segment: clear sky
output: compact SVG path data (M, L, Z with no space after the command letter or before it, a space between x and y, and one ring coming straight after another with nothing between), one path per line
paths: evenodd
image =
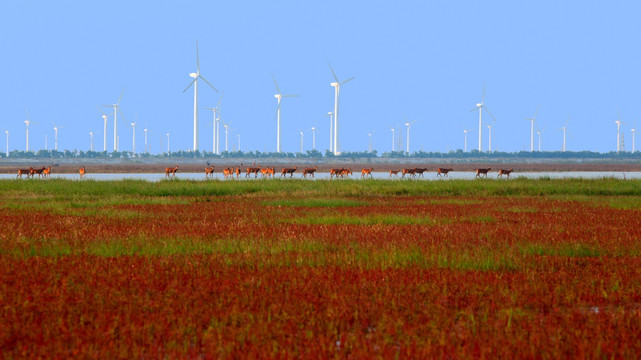
M150 128L151 152L165 151L167 131L171 133L171 151L192 149L193 125L193 90L182 93L196 67L196 40L199 44L201 74L224 93L221 104L222 120L232 124L231 144L241 134L241 150L276 151L276 91L270 73L275 74L282 92L301 96L282 100L282 151L297 152L300 148L299 129L305 131L305 150L311 149L311 127L317 125L316 145L322 152L329 147L329 111L333 110L334 94L328 60L340 78L357 77L341 88L341 144L344 151L366 151L369 132L373 131L374 148L381 153L392 149L391 128L402 125L405 117L416 122L411 129L411 151L447 151L463 148L464 129L473 129L468 138L468 150L478 146L478 112L471 112L486 86L486 104L495 117L492 136L492 147L501 151L529 150L530 124L523 119L533 116L538 106L537 126L544 129L541 150L561 150L562 134L559 130L569 117L568 150L615 151L617 111L622 116L626 150L632 150L632 129L641 116L641 2L629 1L205 1L0 1L0 108L0 150L5 148L4 130L10 130L10 149L25 149L25 108L34 124L30 127L30 149L43 149L45 134L53 148L53 123L63 127L59 133L59 149L89 149L89 130L94 132L95 148L102 150L103 123L96 105L114 103L125 86L121 107L128 123L137 118L137 152L143 149L143 127ZM200 110L200 149L212 150L211 112ZM219 96L201 82L199 88L200 108L217 104ZM132 129L119 119L120 150L132 150ZM113 123L110 117L108 129L108 149L113 148ZM488 129L483 125L483 148L487 151Z

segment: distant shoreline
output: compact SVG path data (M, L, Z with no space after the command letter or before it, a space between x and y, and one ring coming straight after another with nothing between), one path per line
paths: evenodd
M208 162L215 167L215 173L222 172L223 168L240 166L243 173L246 168L255 166L272 167L278 172L284 167L292 168L296 166L300 172L306 168L317 166L319 172L328 172L333 168L350 168L354 172L359 172L363 169L374 168L374 172L388 172L392 170L400 170L404 168L427 168L429 172L435 171L439 168L451 168L455 171L473 171L477 168L490 168L496 171L500 169L512 169L516 172L584 172L600 171L611 172L641 172L641 161L628 161L624 162L610 161L587 161L583 159L572 161L563 161L548 159L525 159L519 162L496 159L485 161L478 159L443 161L446 159L426 159L422 161L418 159L373 159L369 161L362 159L355 161L339 161L335 159L323 159L316 161L312 159L297 160L269 159L259 159L255 162L247 159L233 159L173 159L129 160L123 161L95 159L56 159L52 161L46 161L42 159L0 159L0 174L14 174L19 169L32 167L39 168L46 166L52 166L52 173L64 174L77 173L80 167L84 166L88 173L164 173L165 167L179 166L179 172L195 173L203 172Z

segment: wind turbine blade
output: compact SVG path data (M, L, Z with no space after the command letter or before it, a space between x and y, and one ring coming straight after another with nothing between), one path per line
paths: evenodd
M300 95L282 95L282 97L300 97Z
M106 116L106 115L99 106L96 105L96 106L101 113Z
M118 106L124 94L125 88L124 86L123 89L118 100L117 104Z
M119 106L117 109L117 111L121 114L121 118L123 122L127 125L127 123L126 123L124 115Z
M484 84L483 92L482 97L482 102L480 103L484 103L486 89L486 85Z
M27 120L28 121L30 121L29 112L28 114L28 109L24 109L26 110Z
M474 112L478 110L479 108L479 106L475 107L474 109L470 110L470 112Z
M342 85L356 78L354 77L352 77L348 79L343 81L344 82L339 83Z
M193 78L195 79L191 82L190 83L183 91L184 94L195 82L196 82L198 78Z
M492 118L495 122L496 121L495 117L493 115L485 105L482 105L482 106L486 111Z
M281 91L278 86L277 82L273 73L271 74L273 79L273 80L278 92L278 94L281 94Z
M196 39L197 51L197 72L199 75L199 51L198 42Z
M215 93L219 93L219 91L210 83L201 75L197 76L199 77L208 85L214 90L217 92Z
M333 69L331 66L332 65L328 62L329 67L337 83L341 83L340 82Z
M538 115L539 106L537 106L537 108L533 117L533 119L536 119L537 113Z
M216 108L217 108L219 112L220 110L220 106L222 98L224 94L224 92L223 90L220 94L219 99L217 103Z

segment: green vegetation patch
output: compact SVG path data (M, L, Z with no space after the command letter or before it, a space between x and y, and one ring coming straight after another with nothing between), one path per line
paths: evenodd
M309 199L284 199L264 201L262 204L266 206L282 206L320 208L354 207L364 206L368 205L366 201L340 198L313 198Z

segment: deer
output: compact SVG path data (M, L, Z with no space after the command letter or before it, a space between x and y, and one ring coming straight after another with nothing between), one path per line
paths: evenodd
M224 169L223 170L224 179L233 178L233 170L230 168L228 167Z
M237 180L239 178L241 173L241 169L239 165L238 167L235 168L235 172Z
M337 178L343 172L344 168L339 168L341 169L330 169L330 178L336 177Z
M502 175L506 175L508 179L510 179L510 175L513 170L514 169L505 170L507 169L500 169L498 172L497 178L498 177L502 177Z
M402 177L404 178L406 174L411 175L409 176L415 177L415 169L403 169L402 172Z
M371 169L362 169L361 173L361 177L363 178L367 176L371 177L370 178L374 177L372 175L373 168L369 168Z
M165 173L166 177L171 177L169 176L175 177L175 175L178 169L178 166L173 167L175 168L165 168Z
M85 167L84 166L79 169L79 173L80 179L83 179L85 177L86 173Z
M249 167L246 169L246 173L245 177L247 177L251 174L253 174L255 175L255 179L258 175L259 170L260 172L261 167L259 166L257 167Z
M267 172L266 175L269 176L274 177L275 175L275 169L276 168L272 167L268 169L267 168Z
M428 170L426 169L428 168L414 168L414 174L420 176L418 177L423 177L423 173Z
M283 168L281 173L281 177L283 176L287 176L285 175L289 174L291 178L292 177L294 172L297 170L297 166L294 167L296 168Z
M449 177L449 172L453 171L453 169L449 168L438 168L437 171L437 177L444 176L445 176Z
M314 168L307 168L303 170L302 177L307 177L307 175L310 175L312 177L314 177L314 174L317 170L318 169L317 166L314 166Z
M49 177L50 179L51 170L51 166L48 166L43 172L43 176L48 179Z
M481 177L481 175L484 175L487 179L487 175L491 170L491 168L484 169L482 168L478 168L480 169L475 169L476 173L476 176L474 177Z
M209 176L213 177L214 175L214 171L215 167L213 166L211 167L207 167L205 168L205 172L206 178L209 178Z
M27 175L27 179L28 178L32 175L30 175L33 169L31 166L29 169L19 169L18 172L17 178L22 178L22 175Z
M399 170L391 170L389 171L390 177L394 176L397 177L399 172Z
M341 178L345 176L350 177L348 176L353 174L352 173L351 168L347 168L349 169L343 169L340 174Z
M40 179L43 175L43 173L46 168L44 166L40 169L32 169L30 174L32 177L36 175L38 175Z

